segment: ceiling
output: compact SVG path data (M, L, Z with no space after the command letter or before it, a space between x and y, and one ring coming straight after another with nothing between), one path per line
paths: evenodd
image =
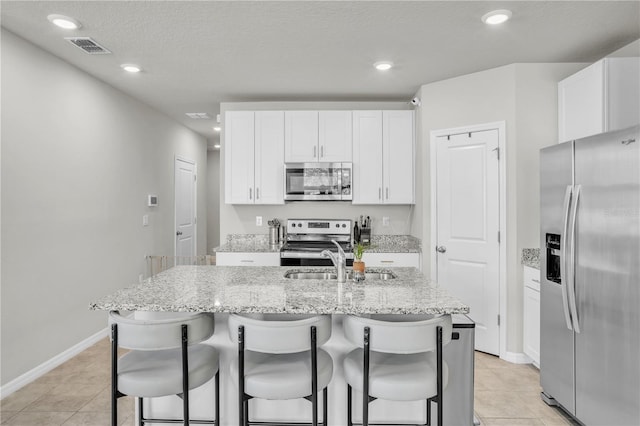
M0 8L2 26L92 75L144 102L206 137L211 146L219 137L213 130L220 102L243 101L409 101L421 85L432 82L517 62L593 62L640 37L640 2L636 1L353 1L42 1L3 1ZM63 39L72 36L90 36L111 51L111 55L88 55ZM509 9L514 13L512 19L501 26L488 26L481 22L480 17L493 9ZM49 23L47 15L56 13L70 16L83 23L79 30L63 30ZM381 72L373 68L373 62L390 59L396 65L391 71ZM137 63L144 69L140 74L126 74L119 66L123 63ZM196 120L186 117L186 112L206 112L212 119Z

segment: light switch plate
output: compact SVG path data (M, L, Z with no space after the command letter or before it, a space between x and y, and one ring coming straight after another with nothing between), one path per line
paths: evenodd
M262 216L256 216L256 226L262 226Z
M382 224L384 227L388 227L390 224L389 217L383 216L382 220Z
M143 226L148 226L149 224L149 218L148 214L144 214L146 215L143 215Z

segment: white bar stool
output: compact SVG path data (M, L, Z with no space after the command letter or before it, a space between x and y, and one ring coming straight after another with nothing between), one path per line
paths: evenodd
M229 332L231 340L238 345L238 358L233 360L231 367L232 374L237 374L239 397L239 426L245 426L261 423L249 421L248 401L253 398L272 400L283 400L304 398L312 402L312 423L295 423L296 425L310 424L318 426L318 391L323 390L323 424L327 426L327 406L328 394L327 387L333 375L333 361L330 355L318 347L327 342L331 335L331 315L312 316L308 315L272 314L242 315L232 314L229 318ZM278 425L287 425L278 421Z
M448 381L448 366L442 359L442 347L450 342L452 334L451 315L433 316L405 315L385 315L372 318L349 316L344 317L343 327L346 338L358 348L350 352L344 360L345 378L347 382L347 425L352 426L352 388L362 392L363 426L369 425L368 414L369 403L378 398L393 401L409 401L426 400L427 421L426 426L430 425L431 417L431 402L436 402L438 407L437 415L438 425L442 426L442 395Z
M186 426L191 422L201 424L219 424L219 357L217 349L205 344L199 344L212 336L214 331L214 321L213 314L201 313L177 313L148 315L146 319L135 319L123 317L116 311L111 311L109 315L112 345L112 426L117 425L117 399L123 396L138 396L138 420L140 425L147 423L182 423ZM215 420L189 420L189 390L196 388L211 380L215 375ZM143 398L161 397L161 396L177 395L183 399L183 419L145 419L143 413ZM119 358L117 353L118 347L130 349L130 351Z

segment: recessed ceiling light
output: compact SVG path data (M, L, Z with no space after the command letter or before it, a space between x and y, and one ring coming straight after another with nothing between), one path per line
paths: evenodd
M393 63L389 61L382 61L374 63L374 67L379 70L381 71L385 71L390 69L393 67Z
M217 149L218 149L222 146L219 144L214 144L213 147Z
M56 14L47 15L47 19L55 25L62 28L67 29L77 29L82 26L79 21L78 21L73 18L62 15Z
M217 132L221 131L221 127L220 126L216 126L212 128L214 129L213 130Z
M481 20L485 23L491 25L495 25L503 23L510 19L512 15L511 11L502 9L504 10L495 10L488 13L482 16Z
M121 68L128 72L133 73L137 73L141 71L141 69L138 65L132 64L123 64L122 63Z

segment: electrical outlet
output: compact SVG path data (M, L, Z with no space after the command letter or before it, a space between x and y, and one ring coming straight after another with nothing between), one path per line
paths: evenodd
M384 227L388 227L390 224L389 217L383 216L382 220L382 224Z
M143 274L139 274L139 283L142 283L144 279L144 278Z
M256 226L262 226L262 216L256 216Z
M146 213L144 216L143 214L143 226L148 226L149 224L149 217Z

